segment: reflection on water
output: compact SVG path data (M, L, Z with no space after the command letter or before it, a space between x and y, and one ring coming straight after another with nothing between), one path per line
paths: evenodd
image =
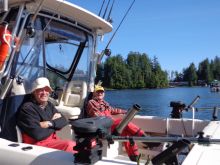
M215 108L213 107L215 106L220 108L220 92L210 92L210 89L207 87L191 87L193 88L185 87L175 87L177 88L157 89L152 89L130 90L122 90L106 91L105 99L113 106L119 107L125 109L129 109L134 104L139 104L142 108L141 112L138 113L141 115L158 116L165 117L169 117L171 110L169 106L171 101L181 101L187 105L189 105L196 96L200 96L200 100L195 105L196 108L207 107ZM200 110L195 113L195 118L212 120L212 110ZM183 117L187 117L191 118L193 113L189 112L183 112ZM220 114L219 117L220 119Z

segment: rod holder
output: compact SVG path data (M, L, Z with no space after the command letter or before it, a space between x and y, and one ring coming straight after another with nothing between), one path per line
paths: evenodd
M214 107L212 117L214 122L215 121L218 119L218 107Z
M177 163L176 155L182 151L184 149L190 145L190 141L186 140L187 139L183 139L178 141L174 143L173 144L173 145L162 152L156 156L151 160L153 165L157 165L165 163L166 164L173 164Z
M116 130L115 134L117 135L121 134L124 129L130 121L134 118L135 114L141 110L141 108L138 104L134 104L132 108L133 109L130 109L126 116L122 119L121 123L116 127L115 132Z

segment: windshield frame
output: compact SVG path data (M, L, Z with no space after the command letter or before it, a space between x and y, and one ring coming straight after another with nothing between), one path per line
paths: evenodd
M50 63L48 63L48 61L45 62L46 66L46 70L48 70L57 74L61 77L69 81L72 79L74 73L81 56L84 49L90 45L96 45L93 43L87 43L90 42L94 42L94 34L87 30L85 32L85 29L79 28L76 25L61 19L56 18L40 13L39 12L38 18L42 17L44 19L49 19L50 22L55 21L56 23L66 25L83 33L84 37L85 37L84 42L80 42L78 46L78 48L75 54L71 64L67 71L63 71L58 69L50 65ZM29 24L31 20L32 14L29 14L28 17L25 28L26 29ZM93 52L94 48L93 48L87 53L91 54L87 56L90 56ZM47 43L44 39L45 44L47 44ZM41 30L44 31L43 27ZM45 30L46 31L49 29ZM87 39L90 38L92 39ZM88 69L87 71L89 71ZM43 53L44 55L44 52Z

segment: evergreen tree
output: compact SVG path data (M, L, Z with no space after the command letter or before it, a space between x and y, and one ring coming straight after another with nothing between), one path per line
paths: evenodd
M176 71L174 72L175 76L174 81L177 82L183 81L183 74L182 73L178 73L178 71Z
M208 58L203 61L199 63L198 72L198 76L199 80L202 80L206 82L206 83L210 83L212 78L212 74L210 68L210 66Z
M215 79L220 80L220 58L216 56L212 64L212 68L213 70L212 71L214 80Z
M160 65L157 59L157 57L154 57L153 61L152 62L152 71L153 73L151 77L151 88L156 88L167 87L168 85L168 76L167 72L163 71L162 70Z
M183 79L184 81L188 81L189 86L193 86L197 84L196 81L197 83L198 76L197 78L196 68L194 64L195 63L191 63L189 67L182 72L184 72L183 75Z
M128 74L129 74L126 68L125 61L124 63L122 56L120 55L116 55L118 56L111 57L107 59L105 64L104 66L105 72L104 76L103 83L105 86L118 89L119 88L127 88L128 86L128 82L126 81L124 81L128 79Z
M163 71L162 70L158 61L156 57L154 58L153 63L146 53L142 54L138 52L130 52L128 55L126 60L123 60L122 56L120 55L113 56L108 58L104 63L104 72L103 69L102 65L98 66L97 69L97 81L102 80L105 87L120 89L127 88L156 88L167 87L168 85L168 80L167 76L168 76L167 72Z

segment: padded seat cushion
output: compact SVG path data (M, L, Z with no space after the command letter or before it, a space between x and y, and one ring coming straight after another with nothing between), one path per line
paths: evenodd
M61 104L59 106L55 106L57 110L61 113L66 117L69 119L73 119L78 118L79 114L80 116L81 110L79 107L71 107L65 106Z
M69 94L68 97L67 103L64 105L67 106L71 107L78 106L79 106L81 101L80 95L76 94Z

